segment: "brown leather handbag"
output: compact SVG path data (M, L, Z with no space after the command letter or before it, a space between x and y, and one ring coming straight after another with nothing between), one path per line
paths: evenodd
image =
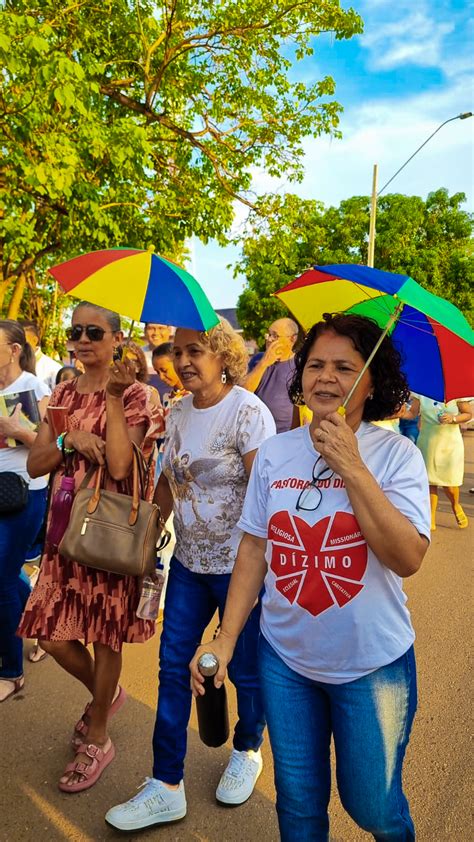
M86 475L74 499L68 526L59 546L59 554L87 566L119 575L142 577L155 571L157 549L162 549L169 541L170 536L166 529L158 506L143 499L147 469L140 450L134 444L133 453L132 496L102 489L104 470L102 466L93 466ZM87 487L95 472L96 479L94 488Z

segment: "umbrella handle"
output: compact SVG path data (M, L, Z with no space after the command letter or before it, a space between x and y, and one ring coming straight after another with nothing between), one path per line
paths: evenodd
M346 408L351 398L365 373L369 367L374 357L393 324L397 321L400 316L404 306L403 302L400 302L395 309L372 351L358 375L348 394L341 405L337 410L338 414L344 417L346 414Z

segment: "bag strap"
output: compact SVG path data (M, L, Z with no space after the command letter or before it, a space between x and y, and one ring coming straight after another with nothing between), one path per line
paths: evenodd
M140 479L139 456L139 450L137 446L132 443L133 448L132 455L133 464L132 471L132 484L131 509L129 519L129 525L134 526L138 517L140 502ZM104 466L94 466L90 467L83 480L80 487L81 489L86 487L96 472L96 477L94 491L89 501L87 508L88 514L93 514L96 510L100 501L103 474L104 472Z
M144 478L144 474L149 470L149 462L146 462L140 449L133 441L132 443L132 447L138 459L138 466L141 488L146 490L148 483ZM86 488L89 484L96 471L101 474L99 485L102 482L104 470L104 466L92 464L86 473L80 485L78 490Z
M133 463L132 486L132 506L129 518L129 525L133 526L136 522L138 515L141 496L140 493L140 471L139 464L138 449L132 442L133 450Z
M86 488L94 475L96 471L101 471L101 466L96 465L92 464L86 473L80 485L78 490Z
M134 442L132 442L132 447L137 459L137 465L139 474L140 494L141 498L145 499L148 483L148 465L139 446Z

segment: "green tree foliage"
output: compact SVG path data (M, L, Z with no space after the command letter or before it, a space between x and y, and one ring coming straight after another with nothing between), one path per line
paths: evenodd
M262 215L251 213L244 238L242 258L235 270L247 277L247 286L238 301L238 317L246 335L261 340L268 325L272 320L287 313L286 308L272 294L312 265L340 263L367 263L369 197L353 197L342 201L338 207L325 208L322 203L289 195L262 200L267 206L261 209ZM460 208L466 197L462 192L449 196L447 189L441 188L429 194L425 202L420 197L391 194L379 198L377 216L377 232L375 244L375 265L381 269L410 275L427 289L450 300L473 321L472 294L474 275L473 239L473 217Z
M0 58L3 68L0 104L2 215L0 237L0 307L10 296L17 308L28 274L83 251L120 245L146 248L152 244L159 252L178 259L186 236L224 239L233 219L233 203L237 197L251 206L251 168L262 167L270 174L300 178L303 138L337 132L340 105L333 98L335 84L331 77L309 82L297 81L293 69L297 61L313 54L313 36L331 30L338 40L362 31L362 21L352 9L341 10L338 0L272 0L161 0L80 0L74 3L52 0L6 0L0 26Z

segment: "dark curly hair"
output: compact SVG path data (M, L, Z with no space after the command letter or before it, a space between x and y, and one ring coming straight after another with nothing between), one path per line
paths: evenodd
M295 373L288 387L289 398L296 406L302 402L302 374L310 351L316 340L324 333L332 331L351 340L355 348L366 361L381 335L382 330L376 322L371 319L354 314L324 313L323 320L315 324L307 334L301 348L295 355ZM409 398L410 392L405 376L401 369L402 361L401 355L396 349L391 339L387 335L382 342L369 367L374 388L372 400L367 400L364 407L363 420L368 421L382 420L397 413Z

